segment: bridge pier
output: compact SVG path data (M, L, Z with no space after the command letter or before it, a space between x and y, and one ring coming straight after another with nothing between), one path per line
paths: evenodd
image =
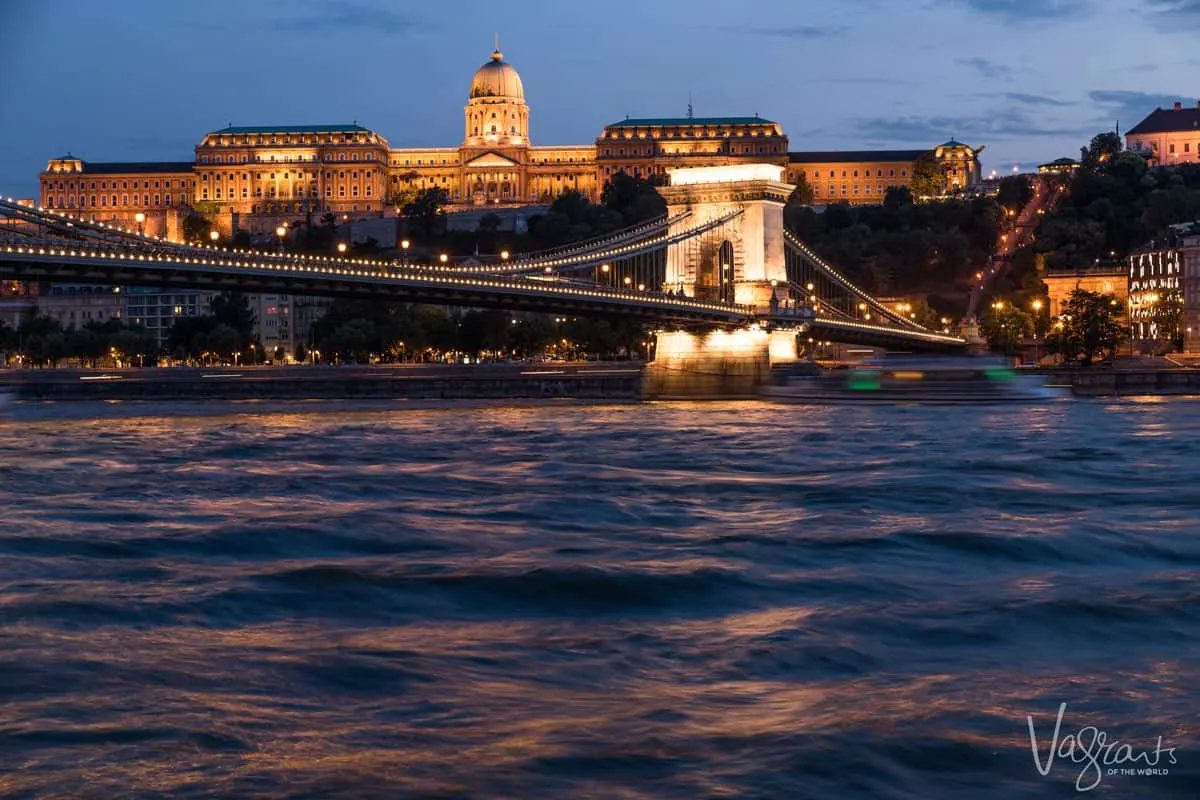
M797 330L765 330L752 326L732 331L715 331L704 333L677 331L656 333L655 357L644 370L642 394L646 399L751 399L757 397L760 386L770 382L771 367L798 362Z

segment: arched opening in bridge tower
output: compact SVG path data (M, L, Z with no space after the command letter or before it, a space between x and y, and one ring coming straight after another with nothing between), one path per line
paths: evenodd
M718 245L714 242L705 241L700 248L700 257L696 275L696 298L712 302L732 302L734 294L734 253L733 246L727 239Z
M734 299L734 249L732 243L728 240L723 240L719 248L718 255L718 262L720 271L719 300L724 303L732 303Z

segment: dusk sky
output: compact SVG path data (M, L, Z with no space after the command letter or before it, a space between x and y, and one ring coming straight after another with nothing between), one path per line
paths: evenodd
M462 113L472 74L486 61L498 32L502 51L523 76L534 144L592 143L604 125L626 117L683 116L691 93L696 116L760 115L782 123L793 150L934 146L951 137L986 148L984 171L1075 155L1091 135L1118 123L1124 131L1158 106L1195 102L1200 88L1200 0L838 0L832 4L799 0L608 0L599 4L549 0L446 0L207 0L197 3L144 0L0 0L0 193L32 197L47 159L67 152L92 161L190 160L202 133L229 125L360 123L381 133L394 146L458 145L463 137Z

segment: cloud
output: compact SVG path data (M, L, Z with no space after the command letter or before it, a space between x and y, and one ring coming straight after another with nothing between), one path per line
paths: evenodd
M996 18L1011 24L1017 24L1086 14L1090 10L1091 0L949 0L975 12ZM1160 0L1150 0L1155 3Z
M814 26L802 25L796 26L774 28L724 28L729 31L746 32L763 36L800 40L807 40L838 37L848 32L849 28L841 26Z
M268 24L277 30L291 32L324 34L334 32L357 31L391 35L406 33L423 26L412 17L390 8L382 8L354 0L328 0L313 6L311 11L299 16L276 15Z
M1200 0L1146 0L1147 5L1152 9L1149 19L1154 26L1163 31L1176 31L1182 28L1189 29L1200 28Z
M324 35L348 32L389 35L396 35L430 27L429 25L401 12L358 0L327 0L323 2L300 2L296 0L277 0L271 9L261 16L231 20L216 16L189 22L189 26L202 30L216 32L244 31L250 29L302 34ZM262 11L261 6L254 11Z
M1185 99L1180 96L1127 90L1093 90L1088 95L1092 102L1104 108L1109 116L1122 120L1128 120L1126 127L1130 127L1140 121L1157 108L1171 108L1174 103Z
M994 79L998 78L1005 79L1011 78L1013 70L1006 65L1001 64L982 57L956 59L956 63L977 70L984 78Z
M1013 102L1021 103L1027 105L1037 105L1061 107L1073 105L1073 103L1044 96L1017 92L1005 93L1005 98Z
M859 78L836 78L814 77L808 80L812 83L823 83L857 85L903 86L916 86L916 82L908 80L892 78L867 77Z
M857 134L875 143L909 142L927 145L953 138L960 140L974 140L985 144L993 141L1050 137L1081 136L1080 129L1074 127L1066 128L1049 127L1020 109L1008 109L1000 113L975 116L946 116L883 118L860 119L854 124Z

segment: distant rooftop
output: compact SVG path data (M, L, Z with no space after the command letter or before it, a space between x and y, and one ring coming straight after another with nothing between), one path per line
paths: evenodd
M929 150L868 150L864 151L809 151L789 152L789 162L794 163L822 163L903 162L914 162L931 151Z
M1180 104L1176 104L1177 108L1167 109L1158 108L1141 122L1129 130L1126 135L1140 135L1162 133L1194 131L1200 131L1200 106L1184 107Z
M91 162L83 161L83 174L142 174L191 173L195 163L190 161L182 162Z
M607 127L687 126L706 125L741 125L762 124L773 125L777 123L755 115L751 117L689 117L626 119L606 126Z
M294 125L272 126L231 126L209 133L218 134L259 134L282 133L371 133L371 130L355 124L349 125Z

